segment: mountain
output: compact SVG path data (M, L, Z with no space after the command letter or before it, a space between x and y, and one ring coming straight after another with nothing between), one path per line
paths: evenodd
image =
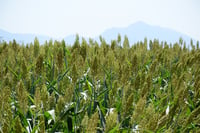
M22 43L26 44L29 43L33 43L35 38L36 37L37 37L40 43L40 44L44 44L46 40L49 41L50 39L55 40L61 41L62 39L53 38L51 37L42 35L30 34L11 33L4 30L0 29L0 41L7 41L5 42L13 41L14 38L18 43L22 44ZM75 40L76 36L77 35L68 35L70 36L65 36L67 37L63 38L66 42L68 44L73 44ZM83 38L79 37L80 39L79 38L80 42L82 39Z
M1 30L0 28L0 40L3 40L7 42L12 41L13 41L14 38L18 43L22 44L21 43L27 44L28 43L34 42L35 37L37 37L40 43L43 44L46 40L50 40L52 38L47 36L42 35L28 34L27 34L11 33L4 30Z
M124 37L126 34L129 40L130 44L133 44L139 41L143 41L145 37L149 40L159 39L159 41L165 41L172 44L179 41L179 39L181 36L186 43L186 44L190 44L190 41L192 37L189 36L176 31L168 28L164 28L162 27L149 25L143 22L137 22L133 24L128 26L128 27L117 28L113 28L105 30L102 34L100 34L109 44L111 40L116 39L117 39L118 34L120 34L122 38L122 42ZM15 39L17 42L26 44L34 41L35 37L37 36L37 37L40 42L40 44L45 44L43 43L47 40L53 39L51 40L62 40L60 39L52 38L48 36L39 35L31 34L22 34L10 33L6 31L2 30L0 30L0 41L3 40L8 42L13 40L15 37ZM71 46L74 42L76 37L76 35L70 35L63 38L66 42L66 44L71 44ZM93 39L99 42L99 36L98 36ZM83 37L78 37L81 39L79 39L81 42L82 38ZM87 40L88 42L88 38L84 38ZM194 42L195 44L195 40L193 38Z
M149 25L143 22L137 22L124 28L112 28L105 31L100 35L107 41L110 42L110 40L115 39L117 39L118 33L123 37L123 36L127 35L127 36L131 45L139 41L143 41L145 37L149 40L152 40L157 39L160 41L165 41L172 44L179 41L179 39L181 36L186 43L187 44L189 44L192 37L186 35L167 28L163 28L163 27ZM195 41L194 38L193 40Z

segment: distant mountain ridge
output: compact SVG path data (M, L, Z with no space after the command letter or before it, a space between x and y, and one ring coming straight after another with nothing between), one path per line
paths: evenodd
M169 43L173 43L178 42L180 37L188 44L189 44L191 39L196 40L191 37L182 33L177 32L174 30L157 26L155 26L149 25L143 22L137 22L133 24L123 28L113 28L109 29L102 33L102 37L107 41L109 41L112 39L116 39L118 34L120 34L123 38L126 34L129 40L130 44L133 44L139 41L143 41L145 37L149 40L152 40L157 39L160 41L165 41Z
M168 28L164 28L162 27L149 25L143 22L137 22L125 27L117 28L113 28L105 30L103 33L96 37L93 39L99 42L99 36L101 35L109 44L111 40L117 39L118 34L120 34L122 38L122 42L124 37L126 34L129 40L130 44L133 44L139 41L143 41L145 37L149 40L152 40L157 39L160 41L165 41L172 44L179 41L179 39L181 36L186 43L187 44L189 44L191 39L193 39L195 43L195 39L187 35L180 33ZM2 41L3 40L8 42L13 40L14 39L19 43L23 43L25 44L30 43L34 41L35 37L37 37L41 44L44 44L46 40L49 41L50 39L55 40L60 40L62 39L58 39L47 36L42 35L28 34L24 34L10 33L6 31L0 29L0 41ZM70 35L63 38L66 42L68 44L73 44L75 40L76 36L77 35ZM88 38L84 38L87 40L88 40ZM80 39L81 41L81 36Z
M40 42L40 43L44 43L46 40L50 40L52 38L47 36L41 35L29 34L23 33L25 34L19 33L11 33L4 30L0 29L0 38L1 42L3 40L7 42L12 41L13 41L14 38L18 43L22 44L22 43L26 44L29 43L34 42L35 37L37 37Z

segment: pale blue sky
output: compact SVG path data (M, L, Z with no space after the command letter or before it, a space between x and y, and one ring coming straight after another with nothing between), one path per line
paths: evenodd
M109 28L116 27L125 27L133 23L138 21L142 21L152 25L157 25L163 27L167 27L186 34L199 40L200 38L200 0L0 0L0 29L3 29L13 33L31 33L51 36L52 37L61 38L71 34L78 33L84 36L88 36L92 37L97 36L105 30Z

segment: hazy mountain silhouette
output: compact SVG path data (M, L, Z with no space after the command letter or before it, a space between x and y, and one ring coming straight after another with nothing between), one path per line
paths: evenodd
M121 28L112 28L107 30L101 34L103 38L107 41L109 41L113 39L117 39L118 33L120 34L122 38L123 38L126 34L128 38L131 45L139 41L143 41L146 36L148 40L152 39L151 40L157 39L160 41L165 41L172 44L179 41L179 38L182 37L184 41L188 44L189 44L192 37L186 35L175 31L170 29L157 26L155 26L149 25L143 22L137 22L127 27Z
M18 43L22 44L22 43L26 44L29 43L34 42L35 37L37 37L40 42L41 43L43 44L46 40L50 40L52 38L47 36L41 35L29 34L13 33L8 32L4 30L1 30L0 28L0 40L3 41L3 40L7 42L12 41L13 41L14 38Z
M171 29L162 27L149 25L143 22L137 22L133 24L128 26L129 27L113 28L105 30L102 34L100 34L109 44L111 40L116 39L117 39L118 34L120 34L123 42L123 39L124 35L127 35L129 40L130 44L133 44L139 41L143 41L146 36L148 40L160 39L158 40L161 41L167 41L168 43L172 43L172 44L179 41L179 38L182 37L184 41L188 44L189 44L192 37L186 35L175 31ZM17 42L26 44L34 41L34 37L35 39L36 35L42 45L43 43L47 40L53 39L54 40L57 38L52 38L48 36L39 35L31 34L24 34L10 33L6 31L0 29L0 38L1 42L3 40L8 42L13 40L14 38ZM70 35L63 38L66 42L66 44L73 44L76 37L76 35ZM99 41L99 36L98 36L93 39ZM88 38L84 38L87 40L88 40ZM81 38L80 36L80 40L81 42ZM57 39L60 40L62 39Z

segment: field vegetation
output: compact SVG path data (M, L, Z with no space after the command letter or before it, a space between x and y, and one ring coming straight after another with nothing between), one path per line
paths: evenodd
M5 133L21 133L68 132L80 133L81 132L91 133L140 132L150 133L155 132L159 133L164 132L168 133L175 132L179 133L200 132L200 54L199 41L194 45L192 39L190 44L185 44L181 38L174 44L170 44L156 40L145 40L130 45L127 37L125 36L122 43L120 34L117 39L108 43L100 36L100 44L91 39L87 42L84 38L80 42L77 34L75 42L70 45L63 41L54 41L50 40L43 44L39 44L37 37L32 44L19 44L14 40L8 43L4 42L0 42L0 132Z

